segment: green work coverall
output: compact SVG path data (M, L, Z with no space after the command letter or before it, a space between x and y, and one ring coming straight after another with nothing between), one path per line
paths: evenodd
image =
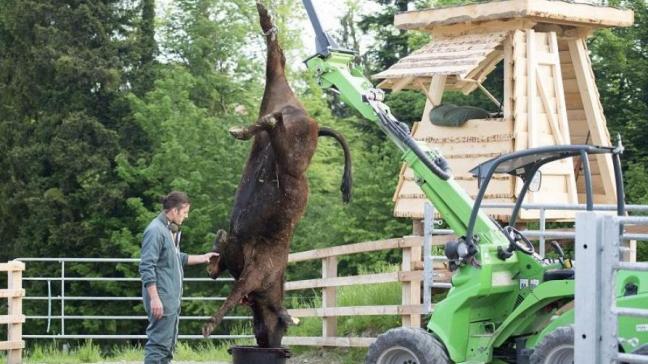
M163 211L159 216L152 221L145 230L142 245L139 269L142 281L142 293L146 312L148 316L149 324L146 330L148 340L145 346L145 364L169 363L172 358L178 333L178 324L181 305L182 290L183 268L187 263L188 257L186 253L181 253L173 240L173 236L168 227L168 221ZM150 298L146 287L151 284L156 284L158 293L163 306L163 317L159 319L153 318L150 306Z

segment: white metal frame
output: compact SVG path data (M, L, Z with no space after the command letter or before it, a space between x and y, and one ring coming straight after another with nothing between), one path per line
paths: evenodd
M575 363L601 364L614 363L621 361L631 363L648 363L648 356L625 353L619 353L619 341L629 339L618 337L617 321L620 314L638 317L648 317L648 310L616 307L615 295L615 277L618 269L648 271L648 262L620 262L620 253L627 249L621 244L625 240L637 240L637 234L623 234L623 226L633 224L648 225L648 217L623 217L607 215L595 212L582 212L576 215L576 262L587 262L587 264L579 264L576 270L575 307Z

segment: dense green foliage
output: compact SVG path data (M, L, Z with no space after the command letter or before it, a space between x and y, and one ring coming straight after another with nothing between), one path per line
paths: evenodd
M261 37L252 0L175 0L159 19L155 18L155 1L97 0L88 1L8 0L0 1L0 222L0 235L3 239L0 262L19 257L138 257L141 232L159 210L159 197L173 189L187 190L194 203L184 229L183 251L199 254L210 249L215 231L227 227L230 209L250 143L234 141L227 132L229 127L255 121L264 83L265 46ZM400 167L399 152L374 127L321 91L312 77L295 64L309 52L302 49L299 19L304 17L299 0L275 0L271 5L288 58L290 80L309 112L319 123L340 130L351 144L354 166L353 203L344 206L339 193L343 160L340 148L329 140L322 140L308 173L311 188L308 209L296 231L292 247L296 251L405 235L411 230L409 220L392 218L392 197ZM628 146L627 173L629 202L648 203L648 139L646 121L648 102L647 8L644 0L623 2L637 11L635 27L600 31L591 42L593 64L611 131L621 133ZM347 47L357 48L360 31L371 33L375 40L364 60L368 74L383 69L427 42L427 35L397 31L391 26L394 12L427 5L427 1L379 0L385 11L365 17L355 29L350 11L341 39ZM140 296L139 282L67 282L66 296ZM137 300L127 303L77 301L66 308L66 314L89 314L122 315L143 313L141 304ZM112 332L141 334L144 330L145 321L71 321L66 322L66 332ZM67 276L136 277L137 266L125 264L71 264L66 267ZM426 99L418 91L389 95L388 102L403 121L417 122ZM384 252L340 260L340 275L356 273L361 265L371 269L399 261L398 252ZM225 295L228 285L200 283L187 287L195 295ZM312 278L320 274L319 264L289 266L288 278ZM183 308L189 316L213 313L215 302L190 301ZM60 276L60 264L31 263L29 275ZM25 313L42 315L47 311L44 301L25 303ZM45 320L29 320L25 333L45 333ZM29 295L47 295L46 285L30 281ZM198 332L199 322L183 322L182 332ZM190 268L187 276L203 276L202 267ZM55 319L50 332L59 333L61 328ZM53 284L54 296L61 287Z

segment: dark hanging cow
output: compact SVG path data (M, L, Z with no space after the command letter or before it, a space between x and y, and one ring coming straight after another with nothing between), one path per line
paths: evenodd
M285 58L277 39L276 30L266 9L262 4L256 3L267 46L266 84L258 120L250 126L243 128L234 128L229 131L236 138L242 140L254 139L250 155L247 161L236 195L228 232L219 230L213 249L221 254L211 261L208 269L211 277L215 279L223 270L228 270L235 279L233 289L224 303L203 327L203 335L208 336L232 307L241 302L247 303L252 309L255 336L259 347L279 347L288 325L293 321L282 306L284 274L288 261L289 247L295 228L305 211L309 190L306 172L316 148L318 135L334 137L344 148L345 161L342 188L344 202L349 202L351 189L351 162L348 147L342 136L331 129L320 127L308 114L289 86L285 74Z

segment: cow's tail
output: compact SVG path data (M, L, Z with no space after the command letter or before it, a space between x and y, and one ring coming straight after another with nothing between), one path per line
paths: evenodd
M346 203L350 202L351 198L352 184L352 167L351 156L350 152L349 147L344 137L338 132L333 129L326 127L320 127L319 131L318 136L322 136L331 137L337 140L340 145L342 146L344 153L345 162L342 183L340 189L342 193L342 197L344 202Z

